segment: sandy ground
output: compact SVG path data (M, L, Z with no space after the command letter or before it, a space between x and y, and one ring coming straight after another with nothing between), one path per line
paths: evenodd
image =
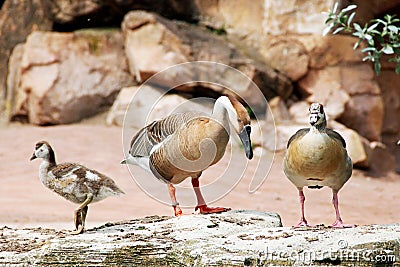
M77 162L98 170L113 178L126 194L119 197L112 197L90 206L87 222L89 228L111 221L124 220L155 214L162 215L173 215L172 208L152 198L142 191L132 178L126 166L120 165L119 161L123 158L122 129L118 127L111 127L88 124L78 124L63 126L41 127L15 124L0 128L0 226L6 225L16 227L37 226L73 229L72 216L76 205L63 199L43 186L38 177L38 169L41 160L29 161L35 143L40 140L47 140L53 145L58 162ZM400 177L394 174L390 177L374 178L365 177L361 171L355 171L352 177L340 192L339 198L342 216L345 223L360 224L386 224L400 222L400 207L399 203ZM286 227L298 223L300 210L297 190L285 177L281 167L282 153L275 155L275 160L271 170L262 186L253 194L248 193L249 181L257 165L258 157L250 161L242 180L224 197L211 205L225 206L235 209L247 209L279 212ZM306 216L310 224L331 224L334 220L334 211L331 201L331 192L329 188L318 190L306 189ZM224 158L221 162L204 172L202 177L203 181L209 180L225 170L228 159ZM166 186L154 179L156 190L168 197ZM142 175L142 171L137 167L132 167L134 175ZM183 209L186 214L193 213L193 208ZM194 195L184 197L194 200ZM178 188L178 201L180 196ZM214 190L211 186L208 190Z

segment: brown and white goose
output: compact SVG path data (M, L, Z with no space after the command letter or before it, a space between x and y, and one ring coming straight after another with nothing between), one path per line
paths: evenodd
M301 219L297 226L307 226L308 224L304 214L304 207L305 197L303 191L303 187L316 188L321 188L326 185L331 188L333 193L333 203L336 214L336 220L331 227L352 227L352 225L344 225L340 216L338 204L338 192L351 176L352 172L352 162L346 151L346 145L345 141L340 134L326 127L327 123L325 114L322 105L318 103L312 103L309 110L310 112L309 122L311 127L298 130L288 141L287 148L283 163L283 168L287 178L298 188L301 206Z
M118 188L114 181L110 178L96 171L75 163L65 163L57 164L54 151L48 142L44 141L36 143L34 152L30 160L38 158L42 158L43 160L39 168L39 177L41 181L46 187L68 200L74 203L80 204L74 213L74 218L75 228L74 234L79 234L83 232L85 225L85 221L89 204L102 200L110 196L125 194L122 190Z
M231 96L221 96L216 100L211 117L195 112L189 112L173 114L161 120L155 121L140 130L132 139L128 157L121 162L140 166L167 184L175 216L183 215L176 198L174 184L178 184L190 176L192 184L198 203L195 210L199 209L201 214L224 212L230 209L219 207L212 208L207 206L199 187L199 178L203 171L220 160L224 154L229 138L231 124L239 136L244 146L245 152L248 159L253 158L250 136L251 129L249 116L247 111L237 99Z

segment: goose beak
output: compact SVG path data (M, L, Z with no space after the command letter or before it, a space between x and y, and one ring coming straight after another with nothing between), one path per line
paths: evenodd
M317 122L319 119L318 114L311 113L309 118L309 122L311 126L314 126Z
M34 152L32 156L30 159L30 161L31 161L37 158Z
M121 161L120 164L127 164L127 163L126 159L125 159Z
M252 159L253 155L250 136L251 130L251 126L249 125L245 125L241 132L239 134L240 139L243 145L245 150L246 156L248 159Z

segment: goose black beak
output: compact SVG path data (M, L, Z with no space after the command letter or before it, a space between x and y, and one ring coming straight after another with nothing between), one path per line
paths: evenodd
M251 126L249 125L245 125L241 132L239 134L240 139L243 145L245 150L246 156L248 159L252 159L253 157L253 151L252 149L250 136L251 130Z
M30 159L30 161L31 161L37 158L34 152L32 156Z

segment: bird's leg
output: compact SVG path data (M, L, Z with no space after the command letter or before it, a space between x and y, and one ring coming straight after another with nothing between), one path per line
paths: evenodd
M333 197L332 202L334 206L336 215L336 220L332 225L332 227L337 228L350 228L355 227L355 225L345 224L343 224L343 222L340 216L338 200L338 193L337 191L333 191Z
M93 200L93 195L90 193L88 193L86 198L84 202L76 209L74 213L75 231L71 232L74 234L79 234L83 232L85 225L85 221L87 213L88 207L87 207L89 203Z
M294 227L298 227L309 226L307 220L305 218L304 206L305 200L305 196L302 189L299 189L299 198L301 206L301 218L300 222Z
M168 188L171 200L172 200L172 207L174 208L174 212L175 216L179 216L183 215L181 208L180 209L179 204L176 199L176 193L175 195L176 190L174 186L170 183L168 184Z
M199 183L199 179L197 178L192 178L192 185L195 192L198 204L197 205L195 208L195 211L199 210L201 214L218 213L227 211L231 210L230 208L218 207L209 207L207 206L200 190Z

